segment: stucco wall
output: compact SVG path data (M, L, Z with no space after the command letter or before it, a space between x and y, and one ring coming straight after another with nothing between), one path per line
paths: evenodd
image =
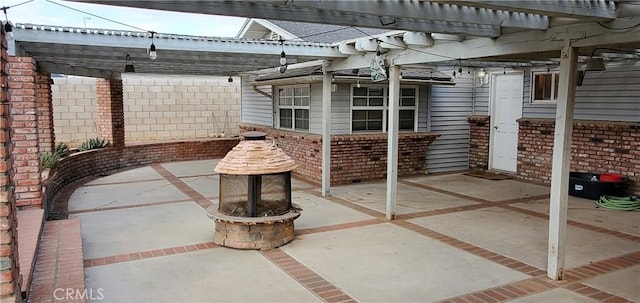
M224 132L226 136L239 135L238 124L240 120L240 78L234 78L234 82L229 83L226 77L196 76L142 75L128 74L123 76L124 107L125 117L125 138L127 142L208 137L213 134ZM52 85L54 121L55 134L57 142L67 142L74 146L89 138L96 137L95 120L97 118L96 105L95 78L71 77L54 77L54 85Z

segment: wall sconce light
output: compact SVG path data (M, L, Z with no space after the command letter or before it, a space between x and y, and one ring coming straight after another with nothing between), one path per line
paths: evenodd
M477 72L477 76L479 81L479 85L481 86L487 84L489 81L489 75L485 72L483 68L482 68Z
M331 86L331 90L334 94L337 90L337 84L333 83Z

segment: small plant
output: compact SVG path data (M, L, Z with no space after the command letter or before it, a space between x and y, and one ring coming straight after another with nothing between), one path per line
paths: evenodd
M91 138L83 142L78 148L79 151L83 151L103 148L109 146L109 142L107 140L98 138L97 137L95 138Z
M54 150L54 154L56 154L61 158L68 156L71 152L68 145L67 144L63 142L56 145Z
M41 154L40 159L40 163L43 168L49 168L49 169L54 167L57 165L60 158L59 154L55 153L47 152L45 152Z

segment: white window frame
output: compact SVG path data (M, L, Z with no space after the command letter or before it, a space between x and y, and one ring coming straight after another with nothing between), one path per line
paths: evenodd
M356 84L352 84L350 88L350 96L349 101L350 107L349 118L349 129L351 134L355 133L359 134L362 133L386 133L388 130L388 103L389 95L388 91L389 89L387 85L375 84L364 84L359 87L364 88L372 88L376 87L383 88L383 106L353 106L354 88L358 86ZM353 110L382 110L382 131L376 131L370 130L364 131L353 131ZM402 96L400 90L399 109L400 110L414 110L414 123L413 130L399 130L402 132L417 132L418 126L418 120L419 112L418 114L419 104L419 85L403 85L399 87L401 91L404 88L411 88L415 90L415 101L414 106L401 106L401 102Z
M555 89L556 85L555 86L556 79L558 79L560 74L559 70L531 70L530 89L530 104L554 104L557 102L557 98L555 98L556 93ZM536 83L535 78L536 80L536 75L542 75L545 74L552 74L550 99L535 99Z
M310 84L303 84L301 85L292 85L276 86L275 89L274 100L276 111L275 109L275 114L276 128L281 129L308 133L311 126L310 123L311 119L310 115L311 93ZM295 118L295 114L296 110L307 110L309 118L309 124L307 129L296 129ZM295 88L306 88L309 94L301 97L308 97L309 101L308 106L295 105ZM292 112L292 120L291 127L282 127L280 124L280 109L290 109ZM280 89L292 89L294 93L291 105L280 105Z

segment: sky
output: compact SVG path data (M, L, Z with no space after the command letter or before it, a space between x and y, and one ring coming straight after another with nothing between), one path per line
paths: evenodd
M183 13L140 9L54 0L37 0L21 5L11 7L28 0L0 0L1 7L10 7L7 12L8 20L12 23L28 23L42 25L51 25L79 27L140 31L153 31L161 33L202 36L227 37L235 37L247 18ZM109 19L140 28L138 29L101 19L100 17ZM57 3L95 15L94 16L57 5L51 2Z

